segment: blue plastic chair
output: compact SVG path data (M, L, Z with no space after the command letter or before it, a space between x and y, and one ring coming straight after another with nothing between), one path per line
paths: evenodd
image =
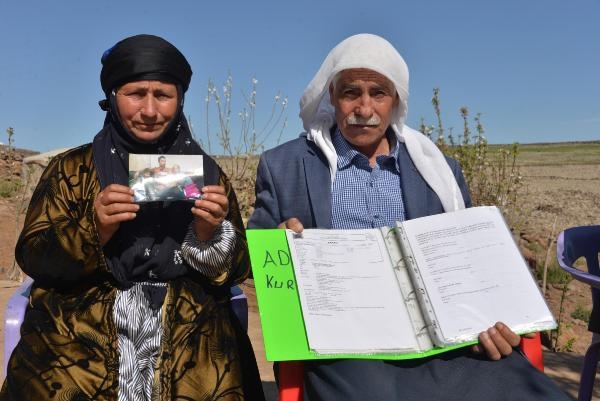
M28 302L30 292L33 281L28 276L21 286L13 293L8 302L5 313L4 354L4 368L2 376L2 381L6 376L8 362L13 351L20 339L20 329ZM243 292L237 285L230 289L231 295L231 306L243 329L247 332L248 324L248 309L247 298Z
M593 305L597 313L600 306L600 269L599 265L600 243L600 226L581 226L567 229L560 233L557 240L557 257L559 265L574 278L591 286ZM578 396L579 401L588 401L592 399L592 395L598 362L600 358L600 337L599 333L594 333L592 342L585 354L584 363L582 368ZM577 269L572 265L581 257L585 258L588 272Z

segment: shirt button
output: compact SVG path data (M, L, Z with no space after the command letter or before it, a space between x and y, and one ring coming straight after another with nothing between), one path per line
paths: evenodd
M377 214L373 216L375 219L379 219L380 216Z

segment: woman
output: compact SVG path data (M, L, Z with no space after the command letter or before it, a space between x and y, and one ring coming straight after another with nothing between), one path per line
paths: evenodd
M264 399L256 365L248 338L229 308L229 286L244 280L248 273L247 252L243 228L235 195L224 173L192 138L182 111L184 94L188 87L192 72L184 56L172 45L159 37L141 34L121 41L102 56L101 84L107 98L100 104L107 113L104 127L89 144L68 151L54 158L43 175L31 200L24 227L16 246L16 258L23 270L35 280L21 332L22 337L10 359L7 377L0 395L2 400L258 400ZM127 186L129 153L154 154L204 154L204 179L203 198L192 202L156 202L137 204L133 202L133 191Z

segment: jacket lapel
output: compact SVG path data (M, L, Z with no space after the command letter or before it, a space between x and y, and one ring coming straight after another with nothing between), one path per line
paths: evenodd
M403 198L406 220L429 215L429 189L426 183L414 165L403 143L399 143L399 157L398 161L401 179L401 187Z
M315 227L320 228L331 228L331 182L329 169L327 163L320 158L313 149L309 149L309 152L303 157L305 175L310 205L315 221Z

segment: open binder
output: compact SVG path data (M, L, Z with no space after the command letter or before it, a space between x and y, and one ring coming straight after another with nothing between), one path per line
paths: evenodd
M426 356L474 343L478 334L498 321L503 321L515 332L522 333L556 328L556 324L498 209L494 207L478 207L396 223L396 227L361 230L305 230L301 235L281 230L248 230L248 239L267 356L269 360L344 358L406 359Z

